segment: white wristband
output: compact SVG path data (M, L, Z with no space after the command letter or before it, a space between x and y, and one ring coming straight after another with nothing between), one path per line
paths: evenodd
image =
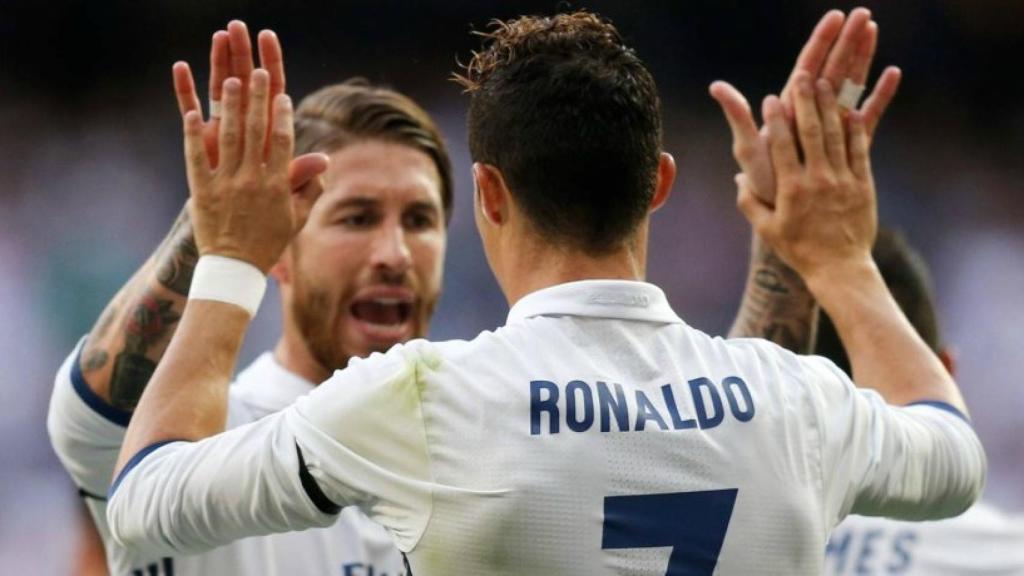
M204 255L199 259L194 271L188 297L190 299L213 300L237 305L246 310L251 317L255 316L264 295L267 283L266 276L253 265L238 259L214 255Z

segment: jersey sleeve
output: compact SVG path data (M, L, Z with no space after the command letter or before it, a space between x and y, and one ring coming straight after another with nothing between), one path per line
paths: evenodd
M417 366L402 350L394 351L355 362L287 409L253 423L195 442L167 442L148 447L132 458L111 488L107 516L114 540L141 554L193 554L245 537L332 525L342 507L355 504L390 531L402 551L410 549L425 529L430 503L425 435L420 415Z
M950 405L937 402L924 402L903 406L888 405L876 391L856 387L850 379L830 361L819 357L802 357L802 362L809 379L820 429L823 487L828 526L833 526L850 513L914 520L938 519L960 514L977 499L984 484L986 465L984 450L966 417Z
M83 495L89 498L101 500L105 497L131 414L109 405L89 388L80 369L79 358L85 339L83 338L63 363L57 372L48 412L47 425L51 443L59 459Z

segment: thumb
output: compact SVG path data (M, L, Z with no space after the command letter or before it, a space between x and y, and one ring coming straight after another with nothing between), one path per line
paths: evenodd
M326 171L328 166L328 156L321 153L312 153L299 156L293 159L289 166L289 182L291 190L297 193L306 187L312 180Z
M747 175L740 173L734 177L737 187L737 207L748 221L753 229L760 236L764 238L772 221L773 209L753 192Z

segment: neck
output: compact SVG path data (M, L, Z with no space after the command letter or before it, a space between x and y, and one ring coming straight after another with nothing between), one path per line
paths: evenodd
M282 318L282 334L274 348L274 356L276 361L287 370L315 384L319 384L330 377L331 371L322 365L314 356L305 341L292 315L291 308L286 304L288 300L282 288L283 311Z
M503 266L505 273L499 281L510 307L520 299L535 291L560 284L584 280L620 280L643 281L645 277L645 264L644 251L640 242L630 242L624 246L609 253L596 256L577 250L565 250L545 245L535 244L524 249L505 251L509 255L507 265Z

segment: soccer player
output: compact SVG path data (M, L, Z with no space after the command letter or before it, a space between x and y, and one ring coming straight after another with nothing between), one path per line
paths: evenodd
M331 85L306 97L294 118L298 152L330 155L330 167L324 175L324 191L312 209L308 222L273 268L282 292L283 331L276 346L242 371L227 394L227 427L242 425L282 409L355 357L425 334L440 288L448 217L452 209L451 171L446 147L434 123L420 107L400 93L358 82ZM188 212L184 211L165 241L108 306L90 335L78 345L58 372L48 423L55 448L86 499L105 542L110 570L115 574L291 574L361 576L395 576L404 573L404 562L385 531L355 508L345 509L330 528L242 540L197 556L136 554L112 541L106 528L105 495L128 420L182 315L198 256ZM214 36L211 52L211 99L220 101L222 85L228 76L249 81L256 74L269 81L272 94L284 91L284 70L276 37L266 32L259 36L261 60L267 71L254 72L248 33L243 23L235 22ZM190 71L180 63L173 71L182 114L199 109ZM316 176L320 159L306 155L293 162L291 179L297 189ZM203 129L211 150L217 150L218 119L212 118Z
M247 137L221 140L217 168L206 157L197 113L186 114L185 131L194 230L201 259L182 321L137 408L124 440L107 510L114 539L142 552L197 552L246 536L331 525L341 505L356 505L389 530L416 574L604 574L819 573L828 530L850 511L921 518L955 514L970 506L983 484L984 456L954 382L900 314L871 260L875 207L864 117L857 110L844 130L835 94L827 81L816 88L809 73L797 73L792 94L798 137L793 137L779 98L766 99L767 136L777 189L774 207L741 192L740 207L763 239L800 274L819 303L832 315L857 367L860 389L828 361L795 355L765 341L714 339L686 325L644 276L649 215L667 200L675 173L674 161L660 150L659 104L652 77L610 24L587 12L545 18L527 17L499 24L468 68L470 146L474 159L475 215L490 266L512 307L507 325L469 341L415 341L357 360L285 410L224 433L225 395L235 357L270 270L302 221L303 206L293 204L286 178L293 136L288 97L274 98L274 120L266 118L267 88L255 82L244 119L239 84L226 84L223 124Z

